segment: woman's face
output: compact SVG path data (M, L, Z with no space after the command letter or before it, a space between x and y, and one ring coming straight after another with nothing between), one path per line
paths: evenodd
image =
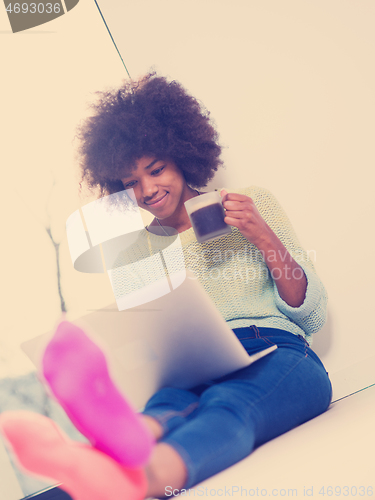
M150 156L145 156L136 161L136 168L126 176L121 179L125 189L133 188L139 207L148 211L160 220L179 217L184 211L184 202L196 194L187 184L182 172L175 164L172 160L163 160Z

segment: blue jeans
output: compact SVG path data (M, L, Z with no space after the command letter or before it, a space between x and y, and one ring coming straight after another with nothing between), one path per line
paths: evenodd
M180 455L186 464L188 476L187 482L184 487L188 488L221 471L249 455L254 448L322 413L329 407L332 394L330 381L322 363L303 338L279 329L251 327L233 330L248 353L252 354L277 343L278 349L249 366L205 385L189 390L170 388L161 389L150 399L145 408L144 413L155 418L163 426L164 436L160 441L170 444Z

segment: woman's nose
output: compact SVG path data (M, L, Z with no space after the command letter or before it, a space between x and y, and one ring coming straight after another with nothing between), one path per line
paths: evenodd
M142 180L141 185L143 198L150 199L157 193L158 189L153 180L154 179L144 179L146 180Z

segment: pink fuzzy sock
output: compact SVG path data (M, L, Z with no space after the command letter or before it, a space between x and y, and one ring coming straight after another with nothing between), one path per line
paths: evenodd
M140 500L145 497L147 488L146 476L142 469L128 470L103 453L85 444L75 442L69 439L57 425L47 417L26 411L13 411L0 414L0 429L8 442L22 468L41 478L48 479L61 483L61 487L76 500L102 500L126 498L128 500Z
M93 446L107 454L123 465L129 467L136 467L144 465L148 459L154 444L154 439L140 417L126 401L112 381L109 374L105 356L98 346L78 327L64 320L59 325L54 336L46 348L42 363L44 376L54 394L77 429L90 440Z

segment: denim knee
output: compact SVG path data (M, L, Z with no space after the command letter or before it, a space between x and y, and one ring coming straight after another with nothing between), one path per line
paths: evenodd
M157 420L163 429L163 433L166 434L186 422L197 408L199 403L199 397L192 392L178 388L166 387L156 392L147 403L143 412L141 413L152 417Z
M235 381L231 382L227 382L224 384L218 384L211 387L202 393L200 400L199 412L201 413L212 409L215 410L219 409L228 411L236 420L238 425L245 423L248 419L251 405L251 401L246 396L246 390L242 381Z

